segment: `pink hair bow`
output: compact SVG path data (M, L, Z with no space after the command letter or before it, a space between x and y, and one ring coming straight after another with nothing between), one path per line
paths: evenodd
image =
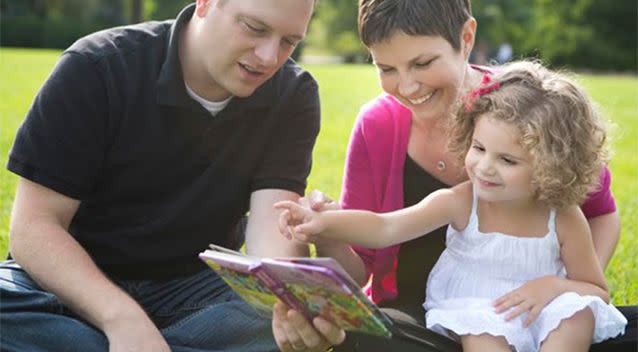
M496 81L492 82L490 75L486 73L483 76L480 86L470 91L465 98L465 112L471 112L477 99L482 96L489 93L499 89L500 87L500 82Z

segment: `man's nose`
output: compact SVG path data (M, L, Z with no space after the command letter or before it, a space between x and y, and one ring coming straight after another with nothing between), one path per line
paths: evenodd
M279 41L275 38L267 38L259 42L255 49L255 54L259 60L260 65L267 67L271 67L276 66L278 62L279 46L280 48Z

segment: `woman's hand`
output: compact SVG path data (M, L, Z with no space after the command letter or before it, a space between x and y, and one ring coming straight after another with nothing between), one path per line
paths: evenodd
M345 338L345 332L329 322L319 317L315 318L311 324L298 312L293 310L289 310L285 304L278 302L275 306L273 312L273 320L272 325L274 338L279 348L282 352L304 351L322 352L326 351L330 346L339 344L343 342Z
M562 279L556 276L545 276L528 282L516 289L496 299L493 304L495 308L496 313L502 313L511 309L506 316L505 319L509 321L526 312L527 316L524 323L525 327L529 326L538 316L544 307L548 304L561 293L559 286Z

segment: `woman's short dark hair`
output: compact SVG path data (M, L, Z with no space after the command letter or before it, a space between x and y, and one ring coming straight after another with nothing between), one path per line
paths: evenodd
M471 7L470 0L359 0L358 28L360 37L364 45L368 47L388 39L397 31L410 35L440 36L447 40L456 51L460 50L460 35L464 24L471 16Z

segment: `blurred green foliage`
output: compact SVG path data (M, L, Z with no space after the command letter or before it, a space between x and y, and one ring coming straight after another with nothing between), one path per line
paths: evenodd
M493 57L499 44L507 42L513 47L515 57L536 56L555 66L568 66L601 70L638 71L637 30L638 1L631 0L473 0L473 13L479 24L477 39L488 58ZM193 2L188 0L0 0L0 45L7 46L65 48L78 38L98 29L146 20L161 20L173 18L187 4ZM304 47L318 52L341 56L348 62L364 61L367 57L367 52L358 39L357 28L357 0L320 0Z

